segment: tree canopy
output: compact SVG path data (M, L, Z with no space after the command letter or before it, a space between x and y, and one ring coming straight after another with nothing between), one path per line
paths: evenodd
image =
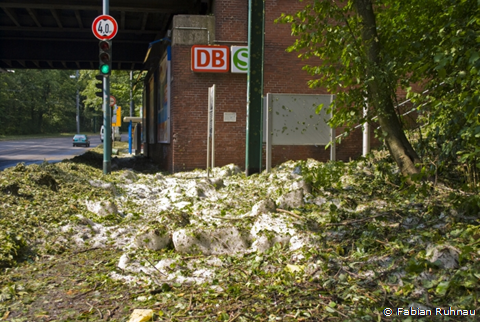
M73 71L63 70L17 70L11 73L0 73L0 112L2 116L0 120L0 134L6 135L29 134L68 131L76 130L76 103L75 99L76 91L75 80L69 77L75 73Z
M96 91L95 84L97 71L81 70L78 79L74 70L26 70L22 69L0 74L0 112L2 116L0 120L0 135L15 135L49 133L70 132L76 132L76 97L78 89L80 97L80 128L82 132L98 131L102 121L102 99L94 95ZM116 97L118 106L122 107L123 116L129 115L130 107L130 84L128 71L113 71L111 78L111 94ZM133 95L135 109L139 110L142 100L142 91L136 91Z
M346 1L318 0L310 3L302 10L294 14L283 14L277 21L291 24L292 34L298 38L288 51L298 51L300 58L309 60L304 69L314 77L308 84L312 87L322 87L337 95L333 105L334 115L330 122L333 127L345 126L348 131L356 124L371 121L375 116L381 127L380 134L403 173L403 167L397 158L405 153L417 169L404 173L408 175L424 170L418 162L424 162L439 172L456 164L464 166L473 175L469 178L476 179L480 168L479 121L480 100L479 75L480 54L479 49L479 3L475 0L350 0ZM422 137L415 143L403 143L401 151L395 152L391 149L390 134L397 126L395 121L384 126L388 114L396 113L399 100L397 94L401 89L417 108ZM368 115L363 116L363 107L368 103ZM398 133L394 137L401 137L402 143L406 134ZM402 129L408 130L398 115ZM417 152L410 152L413 146Z
M121 107L123 116L128 116L130 109L130 80L129 71L112 71L112 75L110 77L110 94L116 98L117 105ZM95 87L96 83L101 83L94 77L99 73L95 70L86 70L81 72L80 79L83 85L83 89L81 93L83 96L83 102L86 108L92 111L92 114L102 116L102 98L96 96L95 92L100 91ZM135 111L137 111L136 116L139 116L139 111L142 101L142 91L137 90L133 92L133 96ZM135 82L139 72L133 74L133 82ZM141 87L135 87L138 89Z

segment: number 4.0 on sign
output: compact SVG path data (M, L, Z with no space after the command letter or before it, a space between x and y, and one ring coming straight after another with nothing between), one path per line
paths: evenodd
M118 28L117 22L112 16L106 15L103 15L96 17L92 25L92 29L94 36L101 40L111 40L116 35Z

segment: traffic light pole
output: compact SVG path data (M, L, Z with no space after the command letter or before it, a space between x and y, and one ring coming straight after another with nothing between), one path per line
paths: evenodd
M110 79L109 75L104 75L103 90L103 111L104 121L103 119L104 131L103 160L103 174L105 175L111 173L111 165L112 143L112 126L111 128L112 123L110 103ZM108 16L109 12L109 0L103 0L103 14Z
M108 76L104 76L103 89L103 109L104 121L103 123L104 127L104 131L103 160L103 174L111 174L111 164L112 142L112 123L110 101L110 84Z
M80 106L79 99L79 70L76 70L76 75L75 73L76 79L76 89L77 87L76 95L76 118L77 134L80 134L80 111L79 104Z
M109 0L103 0L103 15L109 15Z

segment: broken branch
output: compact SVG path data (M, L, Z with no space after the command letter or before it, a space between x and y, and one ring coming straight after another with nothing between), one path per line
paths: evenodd
M294 213L283 209L277 208L276 211L285 213L290 215L298 219L303 220L304 220L304 218Z

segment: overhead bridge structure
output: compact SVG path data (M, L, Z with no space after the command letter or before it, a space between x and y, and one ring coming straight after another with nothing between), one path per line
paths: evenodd
M0 0L0 70L19 69L97 69L99 60L98 39L92 34L92 24L95 18L102 14L102 0ZM109 14L115 18L119 27L118 33L113 40L113 60L112 69L117 70L142 70L144 60L149 44L167 35L174 15L183 14L200 15L209 14L212 0L110 0Z

